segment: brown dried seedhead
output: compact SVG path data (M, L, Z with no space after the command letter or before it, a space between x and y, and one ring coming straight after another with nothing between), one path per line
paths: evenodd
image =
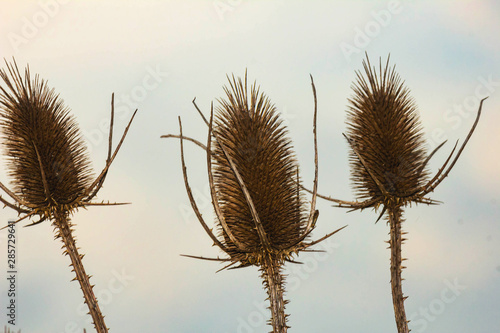
M353 86L354 96L349 100L350 104L347 116L347 137L356 150L350 150L351 178L359 198L372 200L389 205L413 194L427 181L428 172L425 168L426 164L426 152L424 139L415 104L403 82L395 71L395 67L389 67L388 62L383 70L380 62L380 70L378 75L367 59L363 64L366 74L366 78L361 72L357 72L357 83Z
M379 63L379 73L371 66L368 57L363 62L365 77L361 72L357 72L357 82L353 85L354 95L351 99L347 116L347 131L345 135L350 148L351 179L358 197L364 201L345 201L323 196L319 197L335 202L341 207L359 209L384 207L380 218L388 207L399 207L414 203L436 204L440 202L426 197L430 193L448 176L466 146L478 123L485 98L481 101L475 121L469 133L456 154L457 142L442 166L431 179L426 165L432 157L446 142L441 143L428 155L414 100L409 95L409 91L404 85L394 67L389 67L389 57L384 69Z
M45 218L49 217L53 208L63 206L68 210L75 209L91 183L92 172L85 145L73 116L69 114L69 110L55 92L47 87L46 82L40 79L37 74L32 81L28 67L23 78L15 66L7 65L10 76L3 69L0 73L10 92L3 88L0 96L3 134L8 168L14 193L24 202L26 207L35 210Z
M215 119L212 113L209 121L198 110L210 129L206 146L193 139L183 136L181 127L181 135L167 135L162 137L181 137L181 160L185 172L183 141L190 140L207 150L207 166L213 204L217 217L216 222L219 238L213 234L201 217L195 203L185 174L186 188L194 209L203 226L217 245L230 256L231 265L239 262L241 266L260 265L263 254L270 253L277 256L282 260L291 260L292 255L318 242L306 243L305 240L314 228L318 213L315 209L315 193L309 211L302 192L297 163L291 142L287 136L287 131L276 109L254 83L248 95L246 77L244 81L233 77L230 81L230 88L224 87L228 99L219 99L220 105L216 110ZM314 124L316 167L314 187L317 188L317 164L316 125ZM316 123L316 109L314 120Z
M109 168L122 144L130 125L126 128L123 136L113 154L111 153L114 110L112 109L108 155L105 167L97 178L93 180L92 171L86 148L75 119L58 95L37 75L31 78L29 67L25 70L24 76L20 73L16 63L10 64L6 62L7 70L0 70L0 76L7 87L0 87L0 125L3 130L3 143L6 153L8 173L11 179L13 191L0 183L0 187L17 203L12 204L0 196L0 201L21 213L25 214L20 220L39 214L40 219L37 223L53 217L55 210L71 212L79 207L104 204L91 202L103 184Z
M221 212L229 231L234 237L235 242L232 241L222 224L218 223L219 232L232 258L240 257L240 262L258 264L262 251L266 246L284 254L283 259L288 259L291 252L299 246L307 226L308 216L303 196L301 195L297 161L286 130L275 108L264 94L260 94L257 88L253 85L249 100L246 95L246 89L241 81L231 83L232 91L226 88L227 100L220 100L221 106L216 110L212 143L213 147L212 152L214 184ZM260 237L246 197L240 186L233 169L237 170L247 189L262 227L264 239ZM233 160L233 165L227 161Z

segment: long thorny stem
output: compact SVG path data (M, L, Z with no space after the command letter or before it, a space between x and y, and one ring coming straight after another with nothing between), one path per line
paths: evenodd
M389 242L391 250L391 286L395 317L398 333L407 333L409 332L404 305L405 297L403 296L401 275L403 267L402 266L402 261L401 250L403 241L401 228L402 218L402 211L401 207L390 207L388 211L390 227L390 240Z
M72 235L72 225L70 220L66 211L59 211L55 213L53 224L56 230L56 238L61 238L64 244L64 254L69 255L73 269L76 275L74 280L78 280L84 295L85 302L88 305L90 316L91 314L97 333L107 333L108 329L104 323L104 319L93 291L93 287L90 283L90 276L86 274L82 261L83 255L78 254L78 249L76 245L75 240Z
M285 304L288 302L284 300L284 277L281 273L281 269L282 263L279 259L275 258L270 254L266 253L263 259L263 263L261 267L262 277L269 297L271 314L271 324L273 328L273 333L286 333L288 328L286 324L287 315L285 313Z

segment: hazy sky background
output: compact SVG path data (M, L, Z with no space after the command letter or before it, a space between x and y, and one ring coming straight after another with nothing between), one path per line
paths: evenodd
M343 137L345 112L353 81L366 51L374 64L389 54L416 101L430 149L447 138L449 142L429 163L436 173L457 139L464 140L474 119L480 97L488 96L480 124L455 169L430 197L445 202L438 206L417 205L407 209L404 230L409 232L402 254L408 258L403 287L412 332L465 333L500 332L500 129L499 3L494 1L258 1L236 0L206 1L5 1L0 1L0 55L40 74L61 96L73 112L88 143L96 174L105 166L107 125L112 91L116 99L116 138L120 135L135 107L140 111L97 199L133 203L129 206L88 208L73 215L78 243L85 255L84 261L111 332L233 333L268 332L265 296L257 268L218 272L219 264L180 257L184 254L220 256L192 213L182 180L178 140L159 139L162 134L178 133L177 116L182 116L185 134L205 141L207 129L190 103L195 96L201 109L208 113L211 102L222 96L227 74L243 75L247 68L249 80L257 82L282 113L297 152L305 184L312 184L314 169L312 127L313 103L309 74L314 76L318 96L319 124L320 193L351 200L347 145ZM319 200L320 215L314 239L346 224L350 226L319 247L326 253L300 255L304 265L287 265L290 332L396 332L390 289L388 237L386 222L374 223L378 215L372 211L350 213ZM53 240L53 229L48 221L34 227L17 229L19 309L16 328L26 333L67 333L92 331L79 287L60 248L63 243ZM204 152L192 144L185 147L191 185L207 222L214 221L208 193ZM0 232L0 308L6 308L6 230ZM10 209L0 210L1 225L16 216ZM8 184L2 163L0 181ZM1 310L0 325L7 318Z

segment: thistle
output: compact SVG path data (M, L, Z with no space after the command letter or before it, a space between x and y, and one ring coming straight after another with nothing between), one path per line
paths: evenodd
M339 229L316 241L305 242L315 226L318 212L315 208L316 195L314 191L309 213L301 188L297 162L291 142L287 136L287 131L276 109L254 83L249 96L247 89L247 80L237 79L229 80L230 87L224 87L227 99L221 99L214 118L213 109L209 121L200 113L208 126L208 137L206 146L195 140L183 136L181 123L179 117L180 135L162 136L180 138L182 166L186 189L192 206L202 226L214 242L229 257L212 259L201 257L193 258L223 261L229 263L222 269L246 267L253 265L259 267L265 288L269 297L273 332L280 333L287 331L287 322L284 277L282 269L285 262L295 262L292 257L336 233ZM207 157L207 169L213 206L216 214L216 236L202 218L192 195L188 180L184 158L183 139L191 140L206 149ZM315 105L314 120L315 173L314 190L316 192L318 172L317 166L316 111ZM314 83L312 83L314 96L316 101Z
M105 167L96 179L92 181L92 172L86 149L75 120L53 89L49 89L45 81L36 76L32 80L28 66L23 77L19 71L16 63L10 64L6 62L7 70L0 70L0 76L7 87L0 87L0 125L3 130L4 147L6 152L8 172L13 186L12 191L0 182L0 187L16 202L12 203L0 196L0 202L17 211L20 217L15 223L38 215L38 220L28 225L31 226L47 220L51 221L56 234L55 238L61 238L65 255L69 255L74 272L82 290L96 329L100 333L108 331L87 274L82 263L83 255L79 253L73 234L74 226L69 216L80 207L95 205L115 205L111 203L97 203L92 201L102 186L110 166L122 144L135 114L132 117L115 151L111 155L114 111L112 98L112 106L108 154Z
M403 208L412 203L435 204L440 203L425 196L431 192L446 178L461 154L477 125L481 112L483 99L480 104L476 120L466 139L452 160L458 141L451 153L437 173L430 179L427 164L436 151L443 146L444 141L428 156L415 104L394 68L389 67L389 58L384 69L380 63L378 75L367 58L363 63L366 77L357 71L357 82L353 87L354 95L351 99L347 116L347 132L345 136L351 149L350 154L351 179L358 198L364 201L351 202L319 196L337 203L339 207L346 207L355 210L383 206L379 219L385 214L390 230L391 268L391 285L396 324L399 333L409 332L403 301L408 297L403 297L401 272L404 267L402 263L401 248L405 238L401 225L403 221Z

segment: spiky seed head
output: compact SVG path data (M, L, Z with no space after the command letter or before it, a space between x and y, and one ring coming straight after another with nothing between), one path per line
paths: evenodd
M0 125L3 130L3 143L6 151L8 172L13 186L13 192L28 204L30 208L46 212L56 205L62 206L71 209L77 198L84 194L91 180L91 169L84 142L81 137L77 123L54 90L49 88L44 80L40 79L38 75L31 77L29 67L25 69L24 77L20 73L16 63L10 64L6 62L7 69L0 70L0 75L6 86L0 88Z
M233 161L245 184L254 203L266 234L272 247L290 250L303 233L307 222L304 200L300 193L300 181L298 177L298 166L291 142L287 136L287 131L275 107L254 83L248 97L246 78L244 82L233 77L229 87L224 87L228 99L219 99L220 105L216 110L213 133L217 139L213 139L212 147L214 182L222 212L229 228L237 240L256 253L263 248L248 203L229 164L219 143L222 144ZM219 230L228 248L237 253L237 249L219 224Z
M418 190L426 180L429 171L425 170L426 149L415 103L409 94L409 90L404 85L394 67L389 67L389 57L384 69L380 60L379 73L371 66L368 57L363 62L365 75L357 71L357 82L353 85L354 95L349 100L349 105L347 115L347 136L353 146L364 161L365 166L353 149L350 152L351 178L358 196L365 199L373 199L385 202L402 198ZM377 182L382 185L382 191Z

